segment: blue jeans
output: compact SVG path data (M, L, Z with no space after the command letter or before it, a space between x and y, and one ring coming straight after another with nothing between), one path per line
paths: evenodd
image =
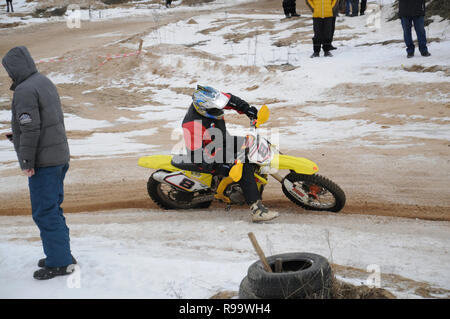
M351 0L346 0L345 13L347 15L351 14L350 13Z
M412 34L411 29L414 23L414 28L417 36L419 47L419 51L423 54L428 52L426 36L424 25L424 16L417 16L415 17L401 17L401 21L403 30L404 40L407 47L406 51L409 54L414 54L415 46L412 38Z
M46 266L51 267L57 267L66 266L72 263L70 247L69 229L66 224L61 205L64 199L64 192L63 183L69 164L64 165L39 168L35 169L35 174L29 178L29 187L33 219L40 231L40 236L42 241L44 253L46 256Z
M350 15L350 9L351 7L352 15L358 15L358 10L359 0L346 0L346 8L345 13L346 15Z

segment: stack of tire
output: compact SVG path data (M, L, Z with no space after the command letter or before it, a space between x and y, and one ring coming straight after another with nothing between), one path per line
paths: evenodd
M239 290L239 299L327 299L331 297L332 280L333 280L332 270L326 258L317 254L307 253L286 253L267 257L267 262L274 271L277 258L282 260L282 272L269 272L265 270L261 261L257 261L250 266L246 277L242 280Z

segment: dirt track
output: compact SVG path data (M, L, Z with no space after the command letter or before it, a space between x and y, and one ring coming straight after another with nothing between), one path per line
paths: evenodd
M438 220L450 220L449 167L449 143L444 140L424 140L423 144L404 149L388 150L376 150L362 146L349 148L344 144L335 143L320 150L306 151L300 148L291 150L291 154L309 158L318 163L322 173L343 187L347 195L347 204L342 213L393 216ZM120 39L136 44L140 36L163 24L191 17L191 13L173 15L169 13L156 23L149 18L119 19L113 21L87 22L79 29L68 29L64 23L49 23L20 29L4 30L0 33L0 55L4 55L12 46L26 45L36 59L59 56L74 56L80 58L87 51L101 53L104 45ZM146 181L150 173L137 166L137 156L109 160L73 160L67 179L64 208L66 212L79 212L128 208L156 208L146 194ZM395 113L391 105L397 105L400 113L407 107L411 113L431 116L448 113L450 107L448 103L431 103L420 100L425 91L449 90L449 83L431 84L426 88L418 82L412 91L411 86L382 88L377 91L371 85L371 108L377 108L381 112L385 109ZM79 102L96 102L99 110L92 113L82 107L77 110L80 114L103 120L101 106L108 106L110 102L131 101L138 106L144 98L134 94L123 92L110 95L106 92L81 97L81 91L92 88L87 86L63 85L59 87L61 95L79 96ZM30 214L30 209L25 177L23 179L23 188L11 191L4 187L0 192L0 215L15 215ZM283 197L278 182L273 182L264 194L268 205L281 210L290 210L295 206ZM378 118L369 112L360 114L361 118L388 125L401 123L402 119L388 118ZM281 8L272 1L260 1L258 5L258 12L281 12ZM354 85L343 86L340 90L345 90L348 96L360 96L362 88ZM163 146L170 142L168 131L162 131L159 142L161 151L168 150ZM0 178L14 177L19 171L12 169L0 172ZM97 34L120 32L119 36L101 37L91 37ZM247 5L233 10L253 12L253 5ZM112 121L123 115L123 113L112 113L107 115ZM9 94L6 86L2 85L0 92L3 96ZM81 132L69 132L69 137L74 138ZM6 77L2 68L0 75L2 84ZM391 93L395 91L394 97L386 97L387 90ZM114 73L116 65L112 63L109 72ZM55 66L41 66L49 72ZM411 96L402 97L407 89ZM277 124L277 115L271 119ZM414 97L418 101L412 104ZM304 210L298 209L300 215ZM240 121L232 118L235 123Z

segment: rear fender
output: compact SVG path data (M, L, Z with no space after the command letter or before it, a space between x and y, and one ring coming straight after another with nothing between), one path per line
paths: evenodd
M173 155L153 155L139 158L138 165L142 167L170 172L174 172L181 171L182 175L191 180L196 184L198 182L202 185L210 187L212 182L212 176L211 174L195 172L181 170L171 164L172 159ZM157 173L152 174L154 178L161 182L165 182L184 189L189 191L196 190L199 188L205 188L203 187L195 187L191 189L186 188L176 184L173 180L178 180L171 177L172 183L170 183L165 179L168 174L163 172ZM185 184L188 185L187 181Z
M173 172L175 171L179 171L181 170L177 168L171 164L172 159L173 155L151 155L153 156L148 156L140 157L138 161L138 165L142 167L154 169L158 170L159 169L160 169Z

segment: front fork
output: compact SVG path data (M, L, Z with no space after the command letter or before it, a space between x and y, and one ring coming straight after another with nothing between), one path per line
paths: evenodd
M279 174L279 173L275 173L270 175L279 182L282 183L284 178L284 177Z

